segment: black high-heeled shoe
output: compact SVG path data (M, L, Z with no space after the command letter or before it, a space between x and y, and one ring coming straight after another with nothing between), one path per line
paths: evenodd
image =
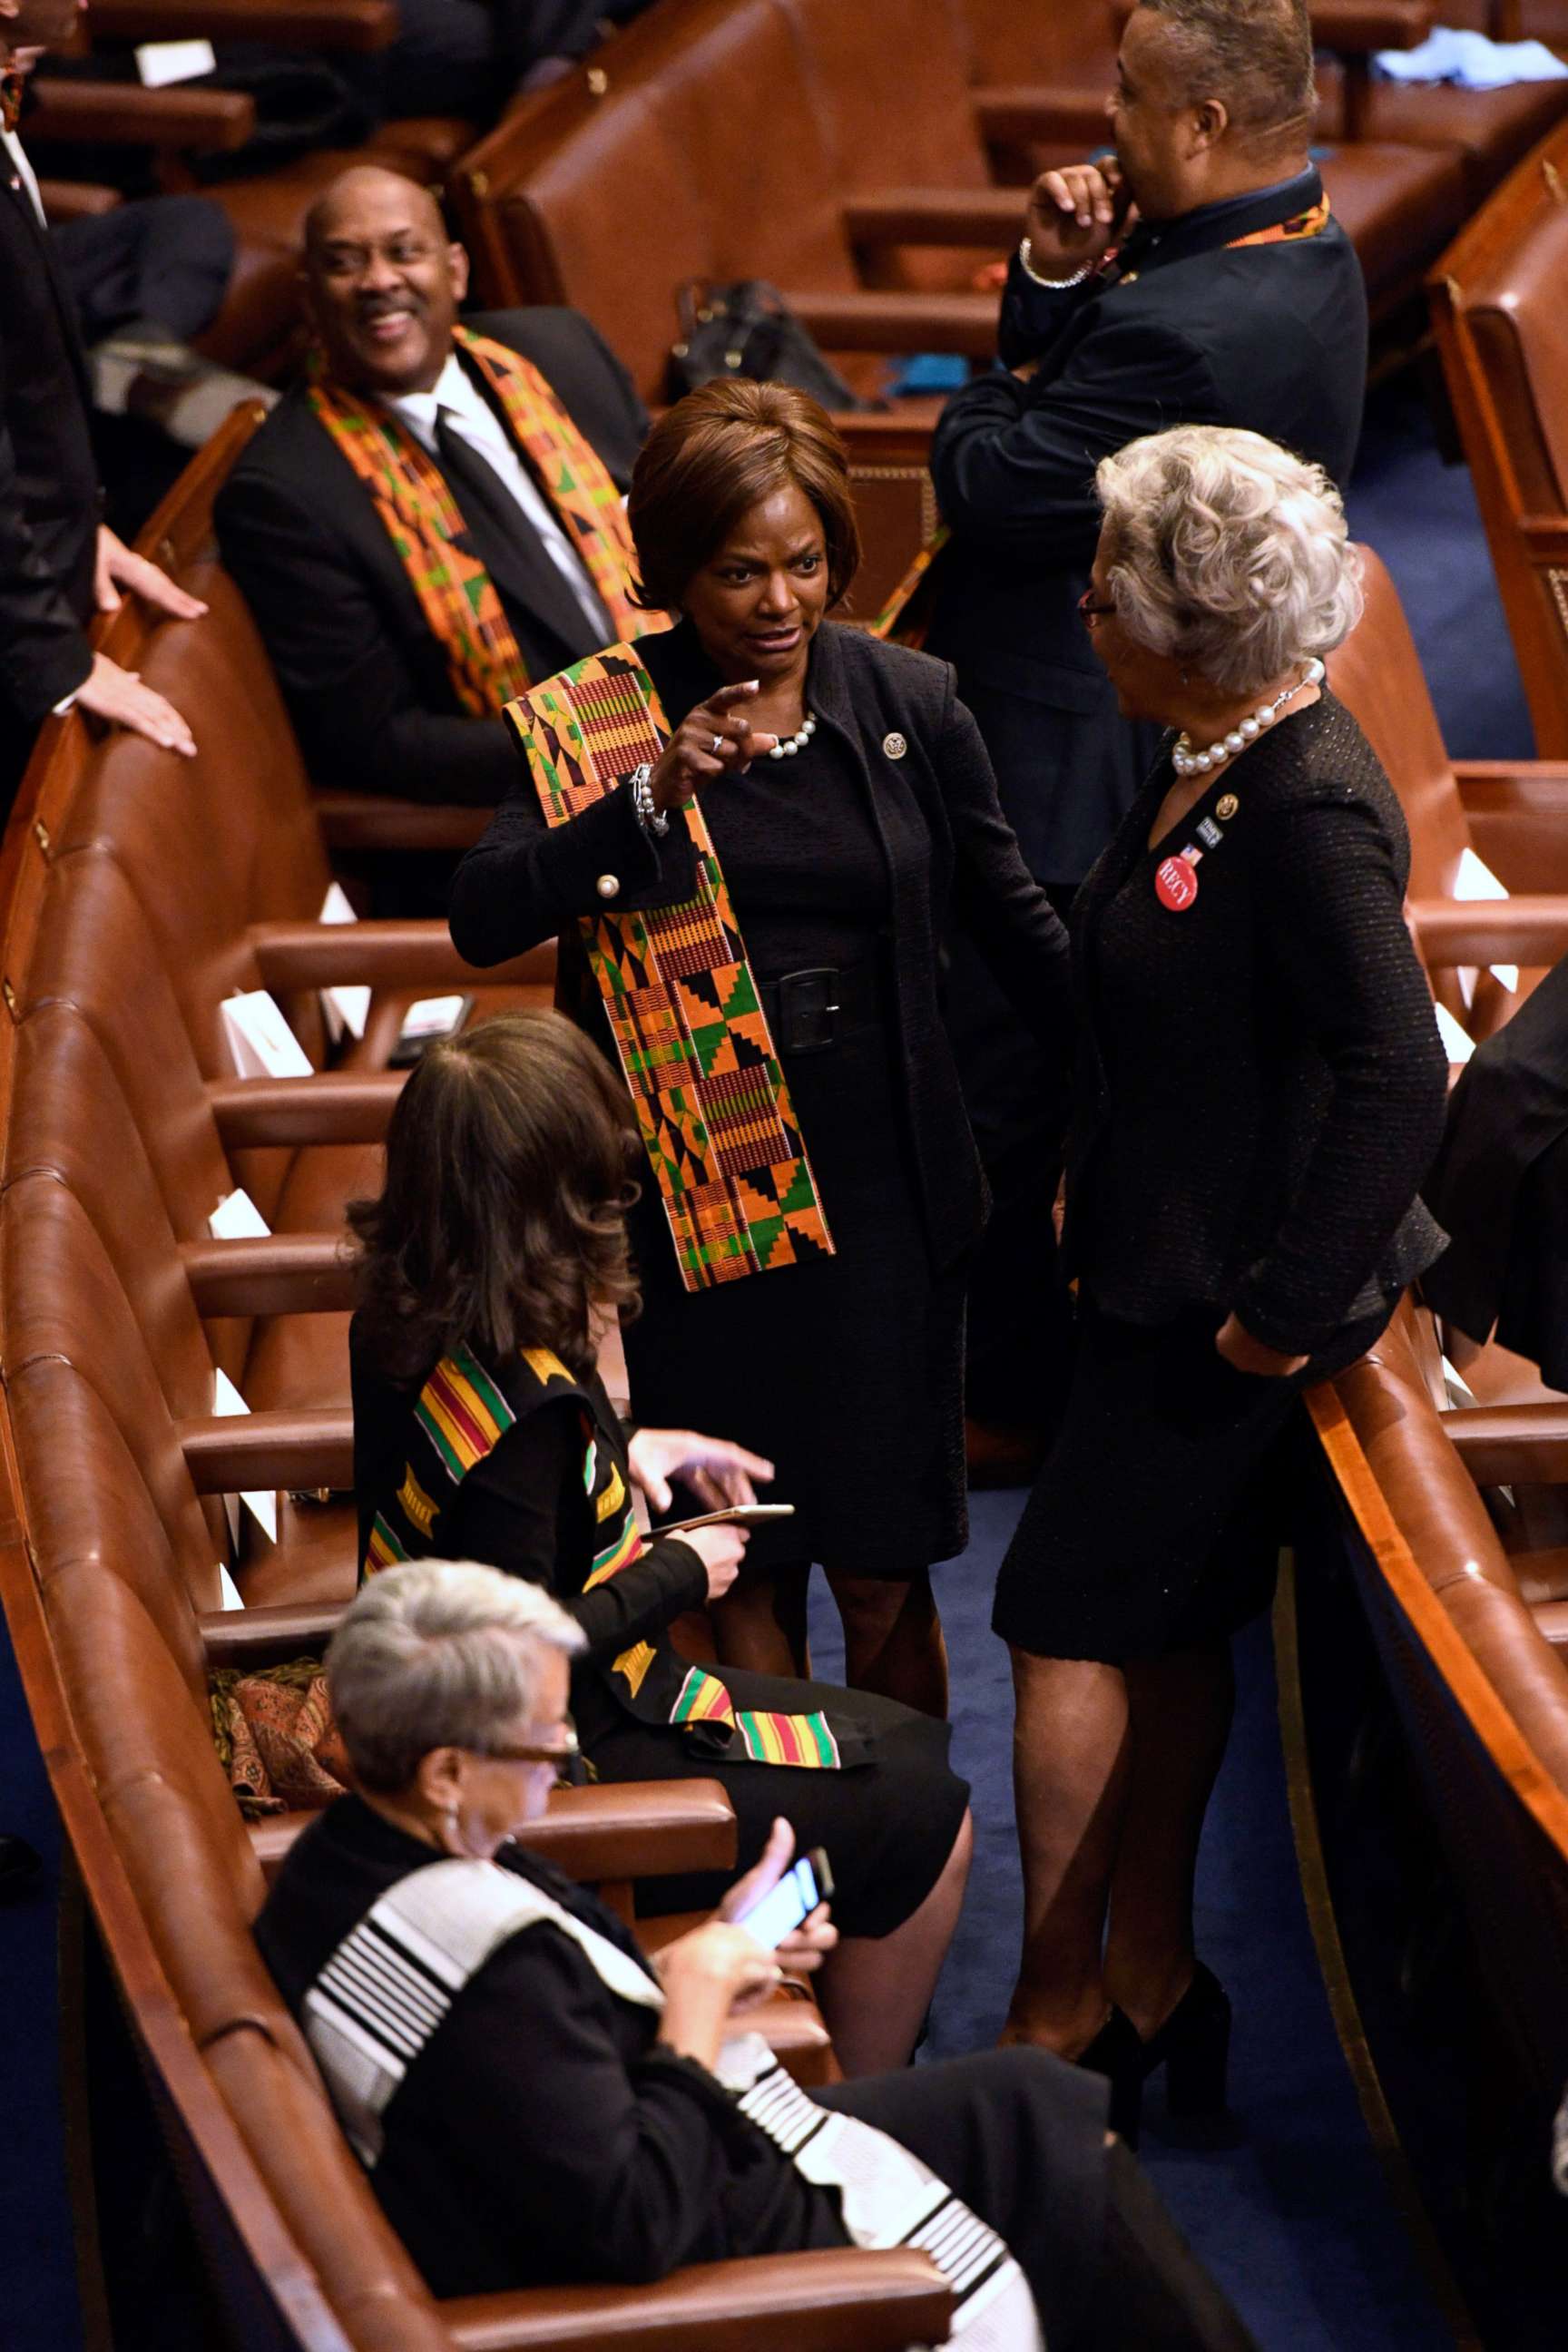
M1211 1969L1199 1961L1188 1989L1157 2032L1146 2041L1138 2036L1144 2081L1162 2064L1165 2065L1167 2106L1173 2116L1185 2120L1217 2118L1226 2114L1226 2081L1232 2022L1231 2001Z
M1074 2062L1080 2067L1109 2077L1110 2091L1108 2118L1109 2126L1131 2147L1137 2147L1141 2118L1145 2044L1124 2012L1113 2004L1104 2025Z

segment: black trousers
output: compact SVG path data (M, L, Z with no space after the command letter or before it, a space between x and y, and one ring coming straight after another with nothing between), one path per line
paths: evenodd
M122 205L110 213L61 224L49 232L57 258L75 304L84 341L89 350L119 329L138 321L156 322L178 341L191 341L213 322L223 302L234 264L235 234L226 213L214 199L195 195L161 195Z

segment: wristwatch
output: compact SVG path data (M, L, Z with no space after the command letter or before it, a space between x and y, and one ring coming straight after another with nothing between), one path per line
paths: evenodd
M652 765L645 762L635 769L628 779L628 788L637 819L645 831L662 839L668 832L668 815L656 808L651 790Z

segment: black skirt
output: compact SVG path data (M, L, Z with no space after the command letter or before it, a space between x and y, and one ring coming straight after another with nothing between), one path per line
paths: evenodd
M993 1628L1013 1646L1039 1656L1121 1664L1226 1636L1267 1607L1272 1595L1293 1440L1301 1434L1300 1391L1364 1354L1387 1321L1387 1311L1358 1321L1296 1374L1283 1380L1237 1371L1213 1347L1223 1310L1198 1305L1157 1326L1113 1318L1087 1303L1080 1315L1066 1412L1001 1568L994 1607Z
M711 1665L704 1669L722 1679L737 1707L797 1711L805 1704L871 1727L876 1760L842 1770L715 1762L694 1750L678 1730L637 1724L628 1717L599 1730L591 1745L593 1769L601 1781L711 1778L722 1783L738 1816L738 1854L734 1870L646 1880L639 1887L639 1909L649 1916L715 1907L736 1876L758 1860L774 1819L782 1814L795 1828L797 1853L823 1847L834 1872L834 1918L845 1936L880 1937L900 1926L923 1904L949 1858L968 1802L969 1786L948 1768L951 1726L878 1696Z
M785 1073L836 1246L836 1254L693 1293L682 1288L658 1190L649 1180L631 1219L644 1309L625 1333L633 1418L642 1424L688 1428L737 1441L773 1461L777 1475L765 1498L795 1504L795 1517L753 1531L746 1559L749 1570L805 1559L849 1575L901 1580L962 1550L968 1539L963 1423L963 1272L932 1275L895 1076L891 1024L875 1017L826 1052L783 1057Z

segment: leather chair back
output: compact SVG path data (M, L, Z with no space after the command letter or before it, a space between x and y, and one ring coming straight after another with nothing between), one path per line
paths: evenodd
M1561 125L1523 162L1449 248L1430 282L1434 323L1448 390L1476 488L1542 757L1568 757L1568 310L1562 294L1568 278L1568 125Z

